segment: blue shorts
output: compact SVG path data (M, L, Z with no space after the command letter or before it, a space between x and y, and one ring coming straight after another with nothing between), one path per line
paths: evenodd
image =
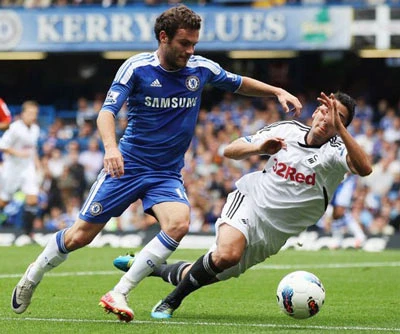
M345 178L339 185L336 190L330 203L334 206L340 206L348 208L351 208L352 198L357 185L357 180L355 176L354 175L350 175Z
M158 171L139 173L125 169L125 174L119 178L113 178L103 170L100 172L96 181L91 188L87 198L80 211L79 217L86 222L97 223L106 223L113 217L118 217L134 202L141 198L145 212L153 215L152 208L155 204L166 202L180 202L190 206L182 180L179 174L172 174L168 172Z

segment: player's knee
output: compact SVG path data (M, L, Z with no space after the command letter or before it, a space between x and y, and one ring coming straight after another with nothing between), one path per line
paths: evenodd
M221 249L213 253L213 259L214 263L218 268L223 269L227 269L239 263L241 258L242 254L239 250L231 249Z
M86 233L80 232L82 231L78 231L74 233L67 233L65 237L65 245L68 250L71 251L81 248L87 245L93 240L92 236Z
M189 221L185 220L181 220L169 225L164 229L165 233L176 241L178 241L178 242L188 233L189 229Z

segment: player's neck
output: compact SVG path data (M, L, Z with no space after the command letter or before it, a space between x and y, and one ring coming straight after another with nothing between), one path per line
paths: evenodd
M161 67L166 71L169 72L173 72L181 70L181 68L172 66L171 64L166 61L164 56L162 55L162 51L158 50L157 49L156 54L157 56Z
M305 139L305 141L306 145L311 146L321 146L327 142L326 138L323 138L319 136L315 136L313 132L311 131L310 131L306 134Z

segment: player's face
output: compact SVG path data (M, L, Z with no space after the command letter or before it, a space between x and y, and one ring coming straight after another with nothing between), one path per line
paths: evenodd
M28 126L36 122L38 114L38 110L36 106L27 106L21 115L22 119L27 126L28 124Z
M193 55L195 50L195 46L199 39L199 31L197 30L178 29L175 35L172 39L169 39L164 31L160 33L160 46L159 53L161 65L168 70L176 70L185 67L189 58Z
M334 123L332 116L332 112L327 112L328 108L324 105L320 105L315 111L313 115L313 120L312 124L313 132L313 136L319 138L323 141L327 141L330 138L336 135L336 131ZM337 102L337 107L340 118L343 124L345 124L348 116L348 112L345 106L338 101Z

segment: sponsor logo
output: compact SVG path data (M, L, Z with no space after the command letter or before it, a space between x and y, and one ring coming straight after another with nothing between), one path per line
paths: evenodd
M274 159L275 163L272 168L273 171L279 176L286 179L300 183L305 183L309 185L315 185L315 181L316 175L315 173L309 174L311 175L306 175L302 173L297 171L296 168L288 166L288 165L282 162L278 162L278 160Z
M21 304L17 302L17 292L15 289L13 293L12 304L14 309L18 309L22 304L21 302Z
M314 155L307 156L305 159L305 161L308 166L312 166L318 164L319 158L320 157L316 154L312 154Z
M199 89L200 83L200 81L198 77L196 76L189 76L186 80L185 84L187 88L191 91L195 91Z
M96 216L102 213L103 212L103 208L100 202L95 202L91 204L89 209L90 213L94 216Z
M151 84L150 86L153 87L162 87L162 86L158 79L155 79Z
M108 91L104 104L107 105L116 104L117 100L117 99L120 94L119 92L113 91L109 90L111 91Z
M197 104L197 97L192 98L180 97L163 98L146 96L145 98L144 105L148 107L157 108L188 108L195 107Z

